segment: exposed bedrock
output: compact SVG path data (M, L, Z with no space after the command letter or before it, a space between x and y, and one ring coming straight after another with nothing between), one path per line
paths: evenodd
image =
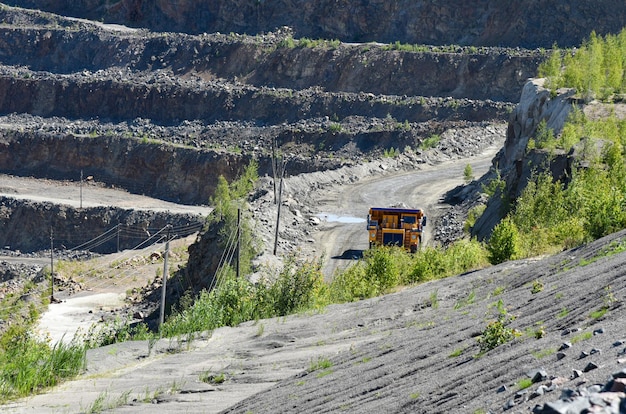
M186 236L197 231L202 227L204 220L202 216L190 214L179 214L173 215L167 212L156 212L106 207L96 207L79 209L64 205L26 201L0 196L0 248L30 252L49 249L51 244L49 229L53 228L53 240L55 248L62 250L78 248L99 253L111 253L120 250L135 248L140 244L144 246L157 241L166 234L163 229L170 224L176 231L176 236ZM119 239L115 229L119 224Z
M398 42L416 44L454 44L535 48L539 47L550 48L555 42L562 46L576 46L594 30L600 34L620 31L623 27L626 4L609 0L589 2L573 2L566 0L537 0L518 2L495 0L462 1L410 0L366 0L362 1L342 0L285 0L279 1L257 0L179 0L175 2L164 0L149 1L137 0L5 0L5 4L34 8L65 15L162 31L194 33L231 32L254 34L271 31L283 26L291 26L298 37L337 39L346 42L366 42L375 41L389 43Z

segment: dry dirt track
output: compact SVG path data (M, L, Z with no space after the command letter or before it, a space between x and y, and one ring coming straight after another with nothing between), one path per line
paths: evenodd
M365 218L370 207L387 207L401 205L411 208L420 208L425 211L430 225L427 224L423 242L427 246L431 238L432 225L440 216L440 211L443 207L441 199L446 192L463 183L463 173L466 166L470 164L475 176L479 177L489 169L493 157L500 148L502 141L497 144L486 148L482 154L477 156L443 162L437 165L425 166L417 171L402 173L391 176L367 178L354 185L337 187L330 190L320 199L317 208L323 223L315 237L319 252L325 252L326 261L323 269L326 278L331 278L335 271L346 266L353 258L358 258L363 250L368 248L367 233L365 229Z
M58 181L0 174L0 196L44 202L69 205L75 208L83 207L109 206L129 209L159 211L169 211L173 213L188 213L206 215L212 210L205 206L195 206L178 204L140 195L130 193L121 189L109 188L87 181L81 186L80 181Z

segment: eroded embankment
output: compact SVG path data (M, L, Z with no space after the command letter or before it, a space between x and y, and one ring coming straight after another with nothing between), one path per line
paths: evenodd
M329 92L360 92L386 95L433 96L512 102L518 100L518 91L529 77L535 76L539 64L545 57L544 53L532 50L497 48L469 48L453 47L444 51L426 47L418 52L394 50L385 45L371 44L331 44L322 42L317 46L299 46L295 43L285 46L287 34L281 33L254 37L218 34L195 36L167 33L122 33L106 31L94 26L76 24L77 28L59 28L55 26L33 27L0 26L0 51L4 65L25 65L33 70L67 74L85 70L94 72L112 67L118 67L136 71L151 71L167 69L178 76L197 77L205 79L226 79L260 87L264 86L297 90L320 87Z
M69 249L88 250L100 253L109 253L121 250L144 247L156 242L163 241L168 233L166 226L171 226L169 233L170 237L183 237L199 231L204 226L204 217L192 214L172 214L168 212L159 212L108 207L75 208L65 205L19 200L0 196L0 226L3 230L0 234L0 245L7 249L29 252L49 249L51 244L51 231L55 249L65 250Z
M70 118L99 118L120 120L139 118L153 119L165 124L198 119L210 122L221 120L237 120L268 124L297 121L301 119L329 116L340 120L349 116L390 117L401 122L422 122L433 119L480 121L502 117L512 105L502 102L445 98L427 98L416 96L377 95L365 93L330 93L319 90L291 90L218 82L206 82L197 79L187 80L165 73L134 73L129 71L112 69L95 73L78 73L63 75L32 71L3 65L0 69L0 113L27 113L43 116L62 116Z

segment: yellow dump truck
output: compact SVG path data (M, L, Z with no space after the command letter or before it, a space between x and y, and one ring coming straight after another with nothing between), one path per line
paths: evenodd
M393 245L402 246L408 251L413 252L417 251L422 239L422 230L426 223L426 217L420 209L390 208L370 208L367 223L367 229L369 233L369 242L370 248L376 245Z

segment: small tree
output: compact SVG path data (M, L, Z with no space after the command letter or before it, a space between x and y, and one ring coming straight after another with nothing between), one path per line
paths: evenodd
M464 170L464 179L466 183L468 183L472 181L474 179L473 172L472 168L470 164L467 164Z
M493 264L498 264L508 260L514 259L519 253L520 238L517 227L509 217L505 217L494 229L487 245L487 249L489 253L489 261Z

